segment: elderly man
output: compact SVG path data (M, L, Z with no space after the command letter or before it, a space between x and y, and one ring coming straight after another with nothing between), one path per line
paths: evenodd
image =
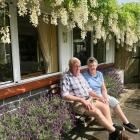
M118 130L120 129L114 127L112 121L108 104L104 104L103 101L96 100L96 95L90 87L84 78L80 73L80 64L81 66L80 60L74 57L69 60L69 71L66 73L64 75L61 82L61 93L62 97L66 100L73 101L73 108L74 110L87 115L95 117L102 126L106 128L109 132L109 140L118 140L121 136L121 130Z
M122 110L119 104L119 101L115 98L114 97L107 94L107 91L104 80L102 73L96 70L98 65L98 61L93 57L91 57L87 60L88 70L83 73L83 75L92 89L96 94L96 98L106 101L109 105L119 117L123 123L123 126L128 130L132 132L137 133L139 132L139 130L134 124L130 123L125 115Z

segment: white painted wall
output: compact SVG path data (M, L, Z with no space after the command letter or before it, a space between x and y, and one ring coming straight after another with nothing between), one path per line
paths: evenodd
M106 42L106 63L115 63L115 39L113 38L110 40L109 38ZM119 74L120 78L122 84L124 84L124 70L120 69L117 69L117 73Z
M20 60L19 53L18 34L17 18L17 14L16 1L14 0L12 4L11 2L9 5L9 11L11 15L10 22L11 36L12 52L13 56L12 54L13 69L13 79L15 83L16 81L16 83L20 81L21 80L20 71Z
M68 62L69 60L72 56L73 45L72 40L72 31L66 30L68 29L61 24L59 24L58 27L58 36L59 52L59 71L63 72L67 69L65 68L68 68Z
M115 41L113 37L110 41L110 39L107 39L106 44L106 63L114 63L115 61Z

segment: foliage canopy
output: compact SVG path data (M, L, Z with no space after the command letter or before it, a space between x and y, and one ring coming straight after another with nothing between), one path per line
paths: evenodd
M102 38L105 42L108 38L114 37L116 38L116 42L122 46L128 46L128 50L132 49L134 44L138 42L140 39L140 3L133 3L119 4L118 5L117 0L43 0L18 0L17 2L18 12L20 16L24 16L28 14L30 17L30 21L36 28L39 22L38 19L41 16L46 23L51 22L51 24L57 25L59 20L65 26L69 29L71 29L77 26L81 29L81 37L84 39L86 35L86 31L93 30L93 38L94 42ZM6 0L0 0L1 10L6 7L3 6L5 1ZM1 34L5 35L4 34L1 28Z

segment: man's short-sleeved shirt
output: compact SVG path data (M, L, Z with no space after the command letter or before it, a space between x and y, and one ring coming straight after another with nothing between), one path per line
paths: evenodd
M101 72L97 71L95 76L91 75L88 70L84 72L83 71L83 75L84 77L87 81L90 86L93 90L94 92L95 90L96 94L101 95L102 91L101 93L101 88L104 81L104 80L103 76Z
M69 95L77 96L80 97L85 98L89 97L89 92L93 91L92 90L85 79L82 75L82 74L77 75L79 76L74 76L69 70L69 72L65 73L61 81L61 94L63 97Z

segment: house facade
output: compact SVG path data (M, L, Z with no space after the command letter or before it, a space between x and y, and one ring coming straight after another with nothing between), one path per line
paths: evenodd
M100 65L104 65L111 66L115 63L115 48L116 44L114 39L107 39L106 44L101 40L95 44L92 39L93 33L92 31L87 32L87 35L85 39L81 39L80 31L81 30L77 27L72 30L69 30L59 22L58 26L44 23L40 18L38 28L33 27L29 21L28 17L22 17L18 16L17 9L17 4L10 2L8 5L8 9L11 16L3 18L4 11L0 13L3 13L0 18L2 19L0 23L2 26L3 22L10 27L11 40L11 44L6 44L0 43L0 105L4 105L8 104L11 109L12 109L20 105L21 99L26 98L31 98L46 94L54 85L59 83L60 76L68 67L68 60L73 56L78 58L81 60L81 64L83 68L86 66L86 60L91 56L96 57Z

